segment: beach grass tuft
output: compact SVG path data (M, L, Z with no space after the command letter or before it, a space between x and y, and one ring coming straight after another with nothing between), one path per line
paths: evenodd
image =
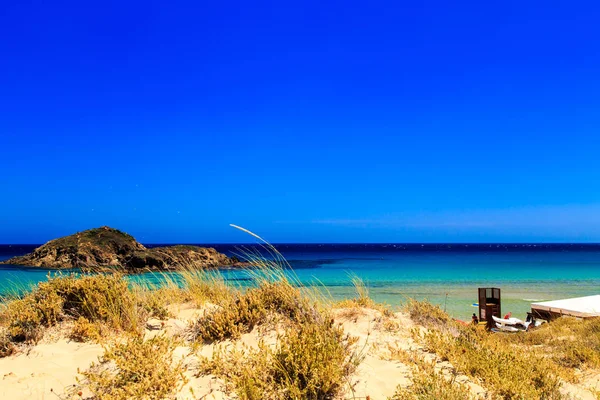
M432 328L447 327L453 324L453 322L449 315L438 306L427 301L420 301L413 299L409 299L405 305L405 309L413 321L428 328Z

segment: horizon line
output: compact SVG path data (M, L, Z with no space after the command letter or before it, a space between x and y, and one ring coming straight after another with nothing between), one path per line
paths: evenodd
M530 242L269 242L272 246L283 245L353 245L357 244L380 245L600 245L600 242L539 242L534 241ZM181 245L261 245L261 243L255 242L156 242L152 243L148 242L138 242L144 245L169 245L167 246ZM43 243L0 243L0 246L41 246L49 242Z

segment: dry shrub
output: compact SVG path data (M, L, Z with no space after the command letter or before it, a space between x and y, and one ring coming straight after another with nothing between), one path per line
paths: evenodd
M335 326L332 320L323 324L311 323L302 324L295 329L290 329L281 340L273 357L274 365L272 371L273 379L277 386L285 388L286 398L319 399L332 398L334 394L339 393L344 385L359 363L360 359L350 348L357 342L355 338L345 335L341 327Z
M226 304L230 302L235 294L235 290L228 286L223 277L218 271L214 271L199 269L185 268L180 274L183 280L183 289L190 300L201 306L208 302L219 305Z
M368 288L362 279L352 274L351 279L355 293L355 297L350 299L344 299L331 305L336 308L354 309L367 308L376 310L381 312L384 317L392 317L393 313L389 305L377 303L372 299L370 297Z
M167 305L172 299L173 290L169 289L155 289L157 290L137 291L138 306L150 317L153 317L158 319L165 320L173 316L167 307Z
M8 336L5 332L0 332L0 358L9 356L14 353L15 349L15 347Z
M400 324L392 319L388 318L383 318L381 324L382 329L387 332L394 333L392 332L397 332L400 328Z
M412 320L418 324L430 328L447 327L454 324L452 320L447 313L442 310L438 305L434 305L427 301L420 301L410 298L405 307Z
M446 377L440 372L436 371L433 364L425 361L421 358L411 358L414 363L412 370L412 381L410 386L404 388L399 386L390 400L468 400L474 398L467 385L457 382L454 375Z
M443 360L448 360L456 370L469 376L478 379L500 399L563 399L559 390L561 385L559 377L562 373L550 360L534 351L525 351L521 348L506 345L499 340L496 334L491 334L483 330L479 330L474 327L462 327L457 336L443 330L433 330L423 335L423 340L427 350L435 353Z
M38 291L56 292L63 300L63 313L68 316L77 318L82 316L91 321L97 321L107 323L111 328L127 331L137 331L140 325L140 317L135 298L122 275L118 274L95 275L78 277L74 276L56 278L40 283Z
M600 318L596 318L584 320L578 320L568 317L563 317L528 332L514 335L504 335L500 338L508 344L524 346L539 346L557 365L567 368L600 368Z
M134 296L127 286L127 282L118 274L104 275L78 276L74 275L53 277L46 282L40 282L35 290L22 298L8 302L3 312L2 320L7 322L7 330L11 341L35 343L43 336L43 328L52 326L63 320L83 317L92 322L102 322L114 329L130 332L138 332L142 317L139 312Z
M106 350L105 354L99 358L99 364L92 364L89 370L82 373L84 377L83 383L93 394L93 399L104 400L124 400L136 398L152 400L157 399L174 399L176 393L186 382L183 372L183 362L173 363L173 352L177 344L165 336L157 336L146 341L138 337L129 339L126 343L117 345Z
M599 389L595 387L590 387L589 390L596 400L600 400L600 391Z
M359 307L344 307L336 313L336 318L352 321L356 323L359 318L367 315L363 308Z
M244 294L239 293L227 303L204 316L195 323L191 330L191 336L194 341L200 339L205 342L210 342L238 338L242 334L250 331L257 325L266 321L272 315L282 316L289 320L299 322L313 320L320 317L318 311L312 306L308 300L301 296L300 292L286 281L276 282L262 281L258 288L250 288Z
M77 342L98 341L101 337L101 328L95 323L90 322L86 317L80 317L75 323L70 333L69 338Z
M209 342L238 337L243 333L249 332L254 326L270 322L283 322L282 326L288 328L277 340L275 348L259 343L258 349L225 351L216 351L211 360L204 360L201 372L214 374L224 379L229 389L242 399L254 400L263 399L296 399L319 400L332 399L339 395L344 385L350 383L350 377L362 359L362 355L354 350L356 339L344 334L342 327L335 324L330 315L320 311L317 305L320 299L318 293L295 287L287 280L282 268L263 260L253 259L258 268L251 273L259 286L247 289L244 293L237 292L219 307L196 322L192 329L192 338Z
M218 351L212 360L204 362L203 373L211 373L224 378L232 390L242 399L254 400L263 399L295 399L322 400L335 398L350 381L350 377L362 359L361 355L353 349L357 339L345 334L340 326L334 325L333 320L329 319L323 322L308 322L291 326L279 340L275 350L261 343L258 349L247 353L237 351L227 354Z
M370 298L369 291L366 285L362 279L355 275L351 275L351 281L353 285L356 294L355 298L349 300L354 304L359 307L372 308L376 303Z
M50 325L49 321L44 320L43 315L33 298L27 297L28 298L15 300L9 303L5 311L6 319L8 321L7 334L9 338L12 342L21 342L36 343L43 335L43 327Z

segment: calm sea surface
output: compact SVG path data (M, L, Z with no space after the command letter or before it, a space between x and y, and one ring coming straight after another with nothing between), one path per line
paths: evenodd
M354 274L363 279L375 300L397 306L408 298L427 299L446 308L449 313L458 318L467 319L477 309L471 305L477 302L477 287L499 287L502 291L502 312L512 311L514 316L525 317L531 302L600 294L600 245L581 244L567 245L448 244L425 245L415 244L351 244L337 245L281 244L276 246L289 262L300 280L307 284L318 282L326 287L335 298L349 297L354 294L350 276ZM47 278L48 270L15 266L0 266L0 293L34 284ZM35 246L13 246L0 245L0 260L31 252ZM232 245L209 245L228 255L240 253L240 247ZM225 276L233 281L244 280L244 271L224 271Z

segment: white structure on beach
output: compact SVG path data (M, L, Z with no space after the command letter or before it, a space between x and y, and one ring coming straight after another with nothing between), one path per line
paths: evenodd
M531 309L533 314L542 318L550 319L562 316L570 316L582 318L600 317L600 295L582 297L535 303L531 303Z

